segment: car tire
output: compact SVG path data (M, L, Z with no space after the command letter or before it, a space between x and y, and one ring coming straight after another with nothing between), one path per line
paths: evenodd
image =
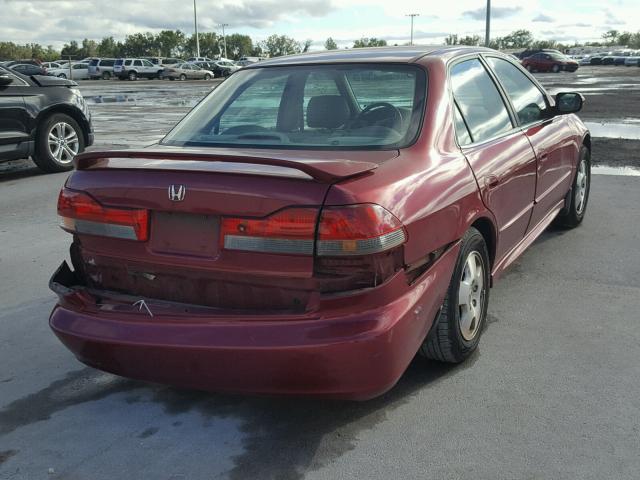
M176 79L173 77L169 77L170 82L171 81L174 81Z
M205 74L204 79L205 80L207 81L211 79L211 74L210 76L207 72L207 74Z
M63 73L62 73L58 75L58 78L65 79L67 79L67 76Z
M486 320L489 297L490 265L487 247L483 236L478 230L472 227L465 234L461 241L461 246L447 293L439 314L419 350L419 354L433 360L451 363L460 363L472 354L478 345Z
M128 80L132 81L136 81L138 76L137 77L137 72L133 71L129 71L131 72L128 72Z
M35 153L33 159L37 166L44 171L50 173L66 171L73 168L72 159L78 154L84 151L85 145L84 134L83 130L73 118L65 114L57 113L45 118L38 127L36 137ZM62 146L56 141L65 139L65 144ZM58 157L55 152L61 152Z
M526 65L526 67L525 67L527 71L531 73L533 70L531 66L532 65Z
M572 188L569 193L571 200L568 208L560 213L556 219L557 224L566 228L575 228L581 224L585 215L589 197L591 181L591 155L589 149L583 145L580 151L578 163L572 186Z
M555 63L552 67L551 71L554 73L558 73L560 70L560 66L556 64Z
M111 73L109 72L103 72L101 76L103 80L110 80L111 78Z
M179 77L180 81L185 81L187 78L185 74L181 74Z

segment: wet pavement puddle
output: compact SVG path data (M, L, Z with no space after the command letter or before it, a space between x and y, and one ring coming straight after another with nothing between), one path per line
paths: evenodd
M640 123L635 119L624 123L584 122L589 129L593 137L640 140Z

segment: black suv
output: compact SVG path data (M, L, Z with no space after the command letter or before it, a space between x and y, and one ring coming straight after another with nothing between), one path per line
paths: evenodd
M38 167L47 172L58 172L72 169L72 158L93 143L93 137L90 113L81 93L76 88L77 84L72 81L50 76L35 76L28 77L0 67L0 162L23 158L31 156Z

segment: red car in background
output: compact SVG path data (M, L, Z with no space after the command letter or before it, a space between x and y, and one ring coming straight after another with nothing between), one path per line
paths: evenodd
M575 115L584 100L579 93L560 93L553 99L518 63L495 51L483 48L418 46L315 53L268 60L240 69L203 100L155 147L134 151L101 151L82 154L60 194L58 206L63 228L74 236L70 253L72 268L63 262L49 283L60 298L49 319L54 333L82 362L100 369L133 378L215 391L280 394L306 394L364 400L382 394L395 384L417 352L438 361L461 362L476 349L486 320L490 285L554 220L572 228L580 224L585 214L590 184L590 133Z
M539 52L522 60L522 66L531 72L551 72L556 73L562 71L575 72L579 67L579 63L576 61L558 53L550 52Z

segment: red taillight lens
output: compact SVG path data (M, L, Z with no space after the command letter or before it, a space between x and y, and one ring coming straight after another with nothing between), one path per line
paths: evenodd
M319 256L369 255L382 252L398 246L406 240L404 229L399 220L381 206L372 204L362 204L342 207L326 207L322 211L315 244L315 252ZM288 208L262 219L223 218L221 231L224 248L230 250L240 250L271 253L284 253L306 255L313 255L318 212L317 208Z
M289 208L278 212L268 217L260 219L232 218L223 218L221 225L221 231L224 248L230 250L241 250L270 253L282 253L306 255L313 255L313 242L318 210L313 208Z
M62 228L72 232L142 241L146 241L148 237L148 211L141 209L129 209L106 207L102 205L87 194L63 188L60 193L57 207L58 213L62 218Z
M334 207L328 207L323 209L318 231L317 255L324 256L361 255L379 253L398 246L405 242L406 236L401 222L392 214L379 205L371 204L361 204L352 206Z

